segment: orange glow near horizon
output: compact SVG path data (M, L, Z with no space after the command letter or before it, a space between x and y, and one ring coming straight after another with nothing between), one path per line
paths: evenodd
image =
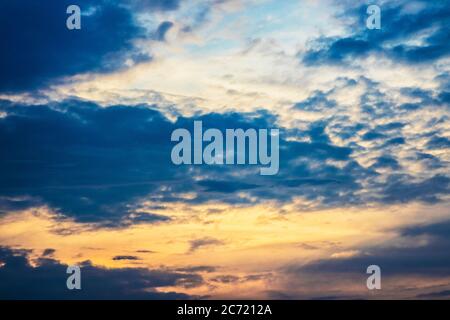
M444 206L436 206L426 217L422 214L426 208L420 205L396 206L381 208L355 208L342 210L338 209L309 212L298 212L292 204L283 208L283 213L269 204L243 208L220 205L199 205L188 208L184 205L175 203L157 213L171 216L169 222L136 225L118 229L110 229L78 223L68 219L56 221L57 216L45 207L4 216L0 221L0 244L16 248L34 249L30 257L38 258L47 247L56 250L52 258L69 265L88 260L96 265L108 268L138 267L152 269L160 268L177 269L199 266L213 266L215 270L201 273L206 280L211 279L205 285L191 288L163 288L164 292L173 289L191 294L225 298L231 293L236 298L236 291L243 297L264 297L265 290L281 285L283 276L279 274L279 269L291 264L301 265L326 258L338 259L363 254L366 248L381 246L394 242L399 246L406 244L410 246L412 240L401 238L396 230L410 226L442 220L447 212ZM221 276L233 274L234 282L219 281ZM135 256L136 260L112 260L116 256ZM415 239L417 246L426 245L426 239ZM206 240L197 247L193 246L194 240Z

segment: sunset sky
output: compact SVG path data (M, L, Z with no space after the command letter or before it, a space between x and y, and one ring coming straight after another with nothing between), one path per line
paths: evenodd
M450 1L393 0L389 1L325 0L1 0L0 11L0 299L431 299L450 298ZM262 176L256 166L173 165L171 133L178 128L192 129L195 120L202 120L204 128L280 129L280 166L278 175ZM369 291L366 285L366 268L371 265L381 266L382 290ZM81 265L82 290L67 290L67 265ZM381 30L366 28L367 7L373 3L381 7ZM69 30L66 25L68 5L81 7L81 30Z

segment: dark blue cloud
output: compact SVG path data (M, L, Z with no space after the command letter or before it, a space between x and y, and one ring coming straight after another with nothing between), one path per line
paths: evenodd
M137 24L134 14L136 10L132 2L81 0L76 2L82 11L81 30L67 30L66 25L66 8L74 3L68 0L50 0L43 2L39 2L31 0L5 0L0 3L0 37L2 41L2 49L0 53L0 92L11 92L24 91L43 88L65 77L87 72L108 72L125 67L124 63L128 58L136 63L152 59L135 48L133 41L148 37L145 30ZM139 4L153 10L167 10L176 8L178 1L139 1ZM157 33L164 38L164 29Z
M101 107L93 103L74 100L45 105L22 105L4 101L0 102L0 111L7 115L0 119L0 148L7 151L0 159L0 212L4 213L36 206L47 205L63 217L70 217L79 222L94 222L106 227L120 227L132 224L170 222L170 218L157 212L167 203L176 202L199 204L214 201L238 205L248 205L267 200L284 203L300 196L321 206L331 207L362 204L368 201L397 202L418 201L437 202L448 189L445 175L421 181L409 175L387 177L384 183L377 182L377 168L399 169L400 165L392 156L385 156L375 160L374 167L364 167L353 158L354 150L366 151L353 142L347 146L335 146L328 133L342 130L331 120L311 123L304 131L281 129L280 146L280 172L274 176L260 176L258 167L246 165L240 166L175 166L169 157L174 144L170 140L171 133L178 128L186 128L192 131L194 120L202 120L204 129L217 128L223 131L230 128L275 128L276 118L266 111L251 113L214 113L191 117L180 117L173 123L153 106L119 106ZM386 154L405 140L402 136L378 146ZM404 125L399 123L389 123L375 127L377 131L390 133ZM426 158L417 158L435 169L442 165L439 160ZM369 125L347 126L347 134L352 136ZM372 198L360 196L363 184ZM154 203L154 207L141 206L143 199ZM243 191L251 197L237 197ZM187 198L183 196L187 191L193 195Z
M345 59L354 59L354 58L366 55L371 51L376 49L367 40L349 38L335 39L327 39L319 39L317 45L328 47L326 49L312 50L306 53L303 58L303 62L309 65L326 62L332 62L337 63L341 62Z
M307 132L310 137L312 142L320 143L324 143L331 144L331 142L328 136L325 131L328 124L321 122L318 123L314 123L312 124Z
M48 248L44 250L42 254L43 257L48 256L52 256L55 252L57 250L50 248Z
M381 268L382 280L382 290L376 296L389 298L390 291L386 297L386 290L393 289L398 296L408 298L417 298L433 299L447 297L450 289L449 284L442 283L435 286L417 286L413 283L407 286L398 286L398 279L422 278L427 280L431 278L444 279L450 275L450 257L448 253L450 249L450 221L443 221L437 223L413 226L398 230L398 236L403 239L402 246L386 243L380 246L370 246L363 248L359 248L359 253L353 257L327 258L314 261L303 265L289 264L282 269L293 283L299 280L307 281L306 284L313 286L323 283L332 288L328 291L340 299L345 299L348 294L348 282L359 284L366 293L367 267L374 264ZM364 293L358 294L352 298L373 298L373 292L368 296ZM421 242L425 237L427 239L426 243Z
M328 159L339 160L345 161L350 159L350 156L352 152L352 149L347 147L342 147L336 146L322 142L315 142L311 143L303 142L296 142L294 141L289 143L289 154L286 154L287 159L291 159L293 157L302 157L315 159L320 160Z
M170 161L170 135L174 126L158 112L144 107L114 107L104 109L92 104L73 101L62 104L53 109L47 106L15 106L7 107L8 116L0 121L0 143L2 150L10 150L0 161L0 194L8 199L22 195L27 204L42 202L67 215L75 216L77 220L89 222L102 221L112 221L126 223L157 222L169 219L151 213L135 212L137 208L130 206L132 200L143 196L158 188L161 180L172 179L175 173ZM16 205L25 205L18 199ZM10 206L15 205L9 201Z
M303 101L299 102L294 105L294 108L301 110L310 111L319 111L329 109L331 109L337 106L337 104L335 100L331 99L328 98L329 93L325 93L321 91L315 91L312 95Z
M128 0L123 2L127 3L128 2L132 7L138 10L174 10L178 8L181 1L182 0Z
M439 169L445 167L445 165L443 161L442 161L437 157L427 153L419 152L418 152L415 157L414 156L411 160L415 161L419 161L423 163L430 171L437 169Z
M192 297L182 293L172 292L165 293L156 290L158 288L178 286L182 288L203 285L203 278L197 273L172 271L163 269L150 270L142 268L125 268L111 269L94 266L89 261L81 263L81 290L67 290L66 281L69 275L66 271L68 266L50 258L39 258L32 266L29 261L28 252L24 250L14 250L4 247L0 247L0 261L2 265L0 269L0 299L6 300L27 299L35 300L50 299L66 300L73 299L87 299L91 300L118 299L122 300L131 299L145 300L150 299L188 299Z
M447 105L448 107L450 104L450 92L446 91L447 92L442 92L439 94L439 98L443 104Z
M350 120L348 116L343 116L342 118L341 116L342 122L340 123L334 123L329 126L333 131L333 135L334 134L344 140L348 140L348 139L352 138L359 133L359 132L367 127L367 125L362 123L356 123L354 124L350 123L349 124Z
M406 96L416 99L418 99L422 105L429 105L435 103L436 103L436 101L433 96L434 95L433 91L420 88L416 87L409 87L407 88L403 88L401 89L401 93Z
M450 298L450 290L443 290L441 291L433 292L421 294L417 295L417 298L422 299L441 299L446 298L446 299Z
M380 88L380 83L372 80L365 77L359 77L358 82L366 87L365 91L360 97L360 103L359 107L362 113L365 114L367 120L372 122L377 119L386 119L386 121L391 118L397 108L396 104L393 104L386 92ZM389 129L375 128L377 130L387 130Z
M237 182L229 181L207 180L203 180L198 182L198 185L204 187L206 192L217 192L232 193L241 190L247 190L252 189L257 187L257 185L250 184L242 182L236 181Z
M375 162L372 166L373 169L384 168L389 168L393 170L397 170L401 168L401 167L397 160L389 156L383 156L378 158L377 158Z
M401 145L406 143L406 142L405 138L401 137L395 137L397 138L393 138L386 141L384 145L386 146L397 145Z
M366 28L366 20L368 16L366 12L368 5L366 4L346 10L346 14L357 18L357 22L351 28L356 31L349 36L343 37L323 38L316 40L311 49L304 54L302 58L303 62L310 65L319 64L338 64L344 62L350 63L356 59L366 57L372 53L383 55L391 59L408 63L428 63L449 55L450 51L450 26L450 5L445 1L417 1L424 5L424 9L414 12L408 12L405 8L410 1L397 1L389 3L385 3L381 6L382 24L382 30L370 30ZM410 44L409 40L415 38L420 32L431 31L424 38L421 44Z
M450 148L450 141L448 138L442 137L433 137L433 138L429 140L427 144L427 148L432 149L445 149Z
M362 137L363 140L369 141L374 140L387 138L385 137L387 136L379 132L375 131L368 131L370 132L366 132Z
M450 178L443 175L437 175L419 182L413 182L410 175L391 175L386 183L383 193L385 202L389 203L404 202L402 203L418 200L428 203L434 203L438 201L440 196L446 195L450 194Z
M435 298L447 296L449 285L428 286L415 288L413 284L404 288L391 286L390 279L398 279L398 277L431 278L441 278L450 276L450 257L448 253L450 249L450 224L448 220L434 224L413 226L398 231L400 236L404 239L406 245L398 246L386 244L379 247L363 247L358 255L346 258L326 258L300 266L296 265L287 265L284 270L293 281L297 278L310 279L316 283L325 279L330 282L338 282L345 279L361 284L361 288L365 288L367 276L366 272L367 266L376 265L381 268L383 288L395 288L397 294L406 297ZM418 246L418 239L422 239L427 237L427 243ZM337 295L341 298L347 294L345 289ZM379 293L383 295L383 290Z
M136 260L140 260L140 258L136 256L124 255L117 255L119 256L115 256L111 259L117 261L126 260L130 260L134 261Z
M120 106L101 108L94 104L77 101L68 101L51 106L30 106L14 105L4 102L1 109L9 115L0 120L0 147L9 152L0 159L0 205L3 212L37 205L46 204L66 216L70 216L81 222L99 222L107 226L120 226L132 223L149 223L169 221L168 217L144 211L137 204L140 198L154 196L162 201L182 201L176 194L197 189L203 193L196 201L207 201L211 199L210 193L219 192L230 193L242 189L248 189L250 185L232 181L194 181L186 167L175 167L170 160L171 147L170 136L175 128L191 128L194 119L179 118L177 123L172 123L157 111L145 106L126 107ZM268 126L266 120L260 116L250 120L239 114L218 115L212 114L199 118L205 122L205 127L242 128ZM213 175L228 171L221 167L208 170ZM158 190L162 185L168 186L171 192L160 194Z
M161 41L165 41L166 37L166 33L172 28L173 24L173 23L169 21L165 21L158 26L155 36L157 40Z
M394 130L401 129L407 125L401 122L389 122L391 123L377 125L374 130L386 132L384 131L390 131Z
M422 225L411 227L405 229L401 232L403 236L420 236L429 235L443 239L447 239L450 240L450 221L444 221L439 223Z
M447 92L441 90L446 90L441 88L438 90L425 90L420 88L414 87L409 88L402 88L401 93L406 97L414 99L414 102L410 102L406 103L400 105L400 108L409 111L414 111L425 107L434 106L443 106L448 105L448 101Z

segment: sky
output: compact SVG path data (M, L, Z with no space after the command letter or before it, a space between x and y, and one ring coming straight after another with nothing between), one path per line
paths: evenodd
M394 0L389 1L285 0L46 0L4 0L0 2L0 219L0 299L450 299L450 3L446 1ZM202 121L204 128L280 129L280 167L277 175L263 177L255 166L177 166L171 162L171 133L178 128L192 128L194 121ZM81 266L82 290L68 290L66 268L71 265ZM368 290L366 268L378 264L382 275L382 290ZM74 4L81 8L81 30L66 28L67 6ZM368 5L381 7L381 30L366 27Z

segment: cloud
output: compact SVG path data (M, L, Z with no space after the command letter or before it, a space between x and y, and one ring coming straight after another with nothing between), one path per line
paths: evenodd
M336 259L324 259L307 264L298 268L288 269L292 270L323 273L356 273L364 275L367 267L374 264L381 266L384 276L391 277L397 275L418 275L430 277L437 277L450 276L450 258L447 253L450 248L450 221L444 221L438 223L408 227L399 231L399 235L409 241L400 246L393 244L389 244L378 247L367 247L357 255ZM425 243L417 244L417 240L425 238L429 240Z
M196 239L190 241L190 245L189 252L191 252L191 253L200 249L204 247L213 246L223 245L224 243L223 241L210 237L206 237L202 238Z
M115 256L111 259L116 261L127 260L132 260L130 261L140 260L140 258L136 256L124 255L117 255L119 256Z
M383 192L384 194L384 201L388 203L408 202L414 200L420 200L427 203L434 203L439 201L439 196L448 195L450 192L450 178L442 175L436 175L428 179L417 182L411 182L411 177L403 175L391 175Z
M212 180L203 180L198 182L199 187L200 186L205 187L205 191L210 192L214 192L233 193L237 191L253 189L257 187L257 185L248 184L243 182L222 181Z
M217 282L226 284L235 283L239 281L240 279L239 277L231 275L223 275L215 277L211 279L209 279L213 282Z
M442 137L434 137L428 141L427 146L430 149L446 149L450 148L450 141L448 138Z
M5 0L0 3L0 37L4 44L0 54L0 92L20 92L43 88L61 81L66 77L91 72L109 72L124 68L125 66L151 60L151 57L136 46L136 40L142 40L150 37L147 30L139 24L135 16L135 9L135 5L143 6L151 12L176 9L178 2L174 0L168 1L155 0L139 1L106 1L80 0L76 2L82 13L80 30L68 30L66 26L67 17L66 8L74 2L67 0L51 0L43 2L38 2L30 0L23 1ZM168 24L163 24L158 29L157 33L160 40L164 40L164 35L168 28Z
M302 110L309 111L324 110L336 107L337 103L333 100L328 98L328 94L325 93L321 91L315 91L312 95L303 101L295 104L294 107L295 108Z
M16 299L64 299L92 299L96 300L109 299L187 299L192 298L185 294L171 291L167 292L158 291L165 287L181 286L181 287L202 285L203 281L202 277L194 273L177 272L164 270L151 270L140 268L125 268L111 269L95 266L88 262L81 263L81 290L67 290L66 281L69 275L66 273L67 265L63 264L56 260L48 258L36 261L32 266L29 262L27 252L22 250L14 250L4 247L0 247L0 260L3 264L0 268L0 298L5 300Z
M389 3L385 2L381 6L381 16L382 26L381 30L370 30L366 28L366 20L368 16L366 12L368 5L359 1L355 7L346 8L344 16L353 18L351 29L356 31L349 35L340 37L323 37L314 41L312 46L302 57L302 61L308 65L323 64L339 64L344 62L349 63L372 54L383 56L396 61L414 64L429 63L450 55L450 45L448 41L449 34L450 8L445 2L416 1L416 4L422 4L423 9L413 11L406 9L411 2L402 0ZM412 42L411 39L419 39L419 41Z
M250 205L266 201L290 202L297 196L312 202L312 208L358 205L373 201L386 203L412 201L439 201L448 190L446 183L448 177L441 172L430 171L428 177L418 176L412 171L399 176L376 171L385 168L396 170L403 168L402 159L387 156L399 148L409 148L409 140L414 141L416 136L405 137L403 131L405 123L382 120L378 123L370 119L349 126L345 117L334 116L318 121L307 123L304 130L282 128L277 122L277 117L267 111L248 113L211 113L189 117L180 116L172 121L155 106L142 105L134 106L121 105L101 107L89 101L68 100L46 105L29 105L0 101L0 111L6 115L0 119L0 147L8 151L0 160L0 213L40 206L47 206L61 217L72 217L76 222L95 223L102 227L121 227L142 223L170 223L172 218L158 213L158 208L169 202L179 202L194 205L213 201L235 205ZM170 140L171 133L178 128L192 129L194 120L202 120L204 128L217 128L223 131L229 128L280 128L280 173L273 177L261 177L254 166L175 166L171 161L170 156L173 145ZM438 170L446 164L439 158L414 149L417 155L409 160L422 162L431 169ZM376 155L371 166L361 164L357 156L362 151ZM362 147L358 139L368 140L377 142L373 147ZM346 138L337 146L335 138L345 131ZM151 207L144 205L145 201L154 203ZM375 140L371 132L379 133ZM363 184L366 192L360 193ZM385 179L378 179L382 173Z
M149 250L141 249L136 251L138 253L155 253L155 251Z
M174 10L178 8L180 3L180 0L129 0L125 2L127 2L131 4L136 10L156 10L161 11L170 10Z
M417 225L396 230L398 237L395 241L389 241L375 245L367 245L354 251L356 254L343 255L338 258L333 255L303 264L292 263L282 268L282 272L288 281L285 288L284 294L297 298L311 298L316 299L318 292L327 299L349 299L375 299L379 298L386 299L398 298L403 299L434 299L447 297L450 287L450 258L448 254L450 247L450 222L447 220L431 224ZM376 265L381 268L382 280L382 290L377 293L368 291L366 287L367 274L366 270L369 265Z
M181 127L190 128L195 118L179 118L175 124L153 107L145 106L112 106L104 108L92 103L73 100L55 104L34 106L15 104L3 101L0 107L8 115L0 120L1 146L10 152L0 159L0 171L3 178L0 184L0 203L2 210L8 211L44 205L65 216L71 217L80 222L98 223L104 226L118 227L140 223L154 223L171 221L169 217L154 213L139 205L142 200L155 198L158 202L188 201L179 194L196 190L205 190L203 197L191 201L210 201L214 192L230 193L251 188L257 185L241 182L233 183L229 180L208 179L195 181L188 167L178 167L172 164L170 157L172 145L170 138L172 131ZM267 122L261 116L230 114L223 115L212 114L199 118L211 127L217 124L226 128L268 127ZM198 168L208 176L213 177L223 172L227 178L231 170L223 167L210 168L206 166Z
M173 125L158 112L147 108L116 107L104 109L92 104L74 101L61 104L53 108L46 106L14 106L8 109L8 116L0 121L1 146L10 150L9 155L0 160L0 170L3 178L0 187L2 196L18 199L13 203L8 201L9 206L16 204L21 207L23 198L27 205L31 201L18 195L27 195L34 200L34 205L46 204L66 215L71 216L82 222L114 222L121 224L168 221L168 217L146 212L132 206L132 200L143 196L158 188L161 180L173 178L175 173L170 162L170 146L168 142Z
M389 168L393 170L397 170L401 168L401 167L396 159L393 158L388 156L383 156L385 157L381 157L377 158L375 162L372 166L372 168L376 169L381 168Z
M42 254L43 257L52 256L55 252L57 250L50 248L48 248L44 250Z
M207 202L214 198L223 202L238 203L233 193L244 191L264 195L256 188L267 181L248 166L231 168L224 166L202 166L195 168L195 173L208 178L194 180L196 174L189 173L187 167L173 165L170 159L172 145L170 141L171 132L177 128L191 128L194 120L202 120L205 127L216 127L223 130L227 128L264 128L273 127L271 117L265 114L210 114L192 118L179 117L175 123L170 121L156 109L148 106L113 106L102 108L92 103L74 100L56 104L35 106L15 104L3 101L1 108L8 115L0 120L1 147L10 150L0 161L0 171L3 178L0 184L1 205L3 210L13 210L32 206L47 205L54 210L77 221L100 223L104 226L125 226L130 224L168 222L171 218L147 211L138 204L144 199L154 200L160 203L178 201L197 203ZM349 148L336 147L328 144L320 131L313 129L310 134L319 142L311 143L289 142L284 156L285 166L283 176L296 177L287 171L289 167L288 162L300 156L320 160L330 159L348 160L351 152ZM197 196L191 199L184 198L180 194L197 190ZM236 181L233 168L242 172L241 181ZM277 194L266 194L265 198L277 198ZM223 193L221 197L217 198L217 192Z
M156 39L160 41L165 41L167 32L173 27L173 23L169 21L164 21L159 25L155 35Z
M417 298L422 299L444 299L444 298L448 299L450 296L450 290L444 290L442 291L434 292L421 294L417 295Z
M213 266L186 266L188 267L177 268L176 271L185 272L192 273L190 272L197 273L203 273L201 272L210 273L215 272L217 269L217 267Z

